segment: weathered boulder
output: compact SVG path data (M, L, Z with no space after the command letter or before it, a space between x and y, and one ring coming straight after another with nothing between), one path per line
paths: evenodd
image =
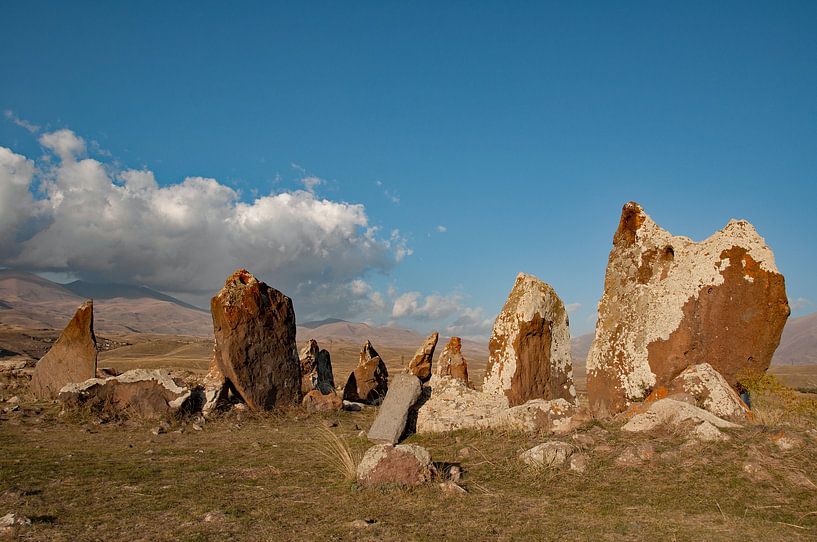
M504 398L509 406L519 405L531 399L550 399L562 398L575 403L576 396L573 380L567 312L561 300L551 287L534 276L520 273L502 310L495 320L489 344L489 357L483 388L486 393Z
M317 412L329 412L343 409L343 402L341 397L336 391L332 390L325 394L319 390L315 389L308 392L304 397L302 403L308 412L312 413Z
M667 394L670 398L676 394L682 394L691 398L697 406L706 410L721 418L736 420L745 420L750 414L749 409L736 392L720 374L708 362L688 367L668 385Z
M736 385L736 376L741 370L765 371L777 346L789 312L783 277L777 270L771 251L749 222L733 220L723 229L698 244L686 237L674 236L661 228L633 201L624 206L609 258L594 340L587 361L588 394L594 414L601 417L626 410L630 403L644 399L654 388L667 385L687 367L707 362L732 386Z
M301 393L304 395L317 388L317 360L319 349L318 343L314 339L310 339L301 351L299 355L301 380Z
M431 378L432 372L432 363L433 355L439 336L438 332L433 332L424 342L414 355L407 368L408 373L413 375L420 379L421 382L426 382Z
M429 452L424 448L417 445L404 445L378 444L368 449L357 468L357 478L360 484L366 487L387 484L392 484L404 486L415 486L429 481L433 478L435 471Z
M31 382L31 390L39 399L52 399L57 397L61 388L67 384L81 382L96 376L97 358L96 340L93 324L93 300L88 300L82 304L49 351L39 361L35 367Z
M405 429L410 409L416 402L421 395L422 385L419 378L412 374L398 374L393 379L376 418L367 435L369 440L380 443L397 444Z
M461 351L462 345L460 337L451 337L445 347L439 358L435 367L434 374L440 377L451 377L463 381L466 385L470 385L468 374L467 362Z
M343 391L343 400L368 404L378 404L385 396L388 390L388 372L385 364L370 342L366 341L362 348L358 365L349 376Z
M573 446L567 443L558 441L549 441L538 445L520 454L519 459L524 463L531 466L558 467L564 464L573 451Z
M257 279L245 269L239 269L228 278L223 288L211 301L215 340L214 364L229 383L251 409L258 411L295 403L300 399L301 384L299 359L295 341L296 331L295 315L290 298Z
M709 412L686 402L665 398L656 401L650 404L646 411L635 415L622 427L622 431L635 432L650 431L660 426L667 425L680 427L685 426L691 428L691 435L701 437L707 440L712 440L713 429L737 428L739 425L720 418Z
M85 406L96 409L105 409L121 413L147 418L156 418L171 415L177 412L191 407L191 391L177 384L165 370L156 370L134 369L114 377L89 379L83 382L67 384L59 391L59 398L66 406L73 407Z

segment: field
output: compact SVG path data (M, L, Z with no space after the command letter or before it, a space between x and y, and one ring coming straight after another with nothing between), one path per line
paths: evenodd
M369 428L376 410L308 415L298 407L262 416L234 410L214 420L180 419L159 430L157 421L111 418L86 412L61 413L58 404L36 401L28 394L25 374L2 373L0 384L0 516L11 512L31 518L32 524L5 533L9 539L30 540L418 540L735 540L817 540L817 431L813 420L795 425L750 425L730 432L729 442L690 445L682 432L668 428L646 436L617 431L623 420L589 423L571 436L562 437L590 456L589 469L582 474L565 469L530 469L516 459L517 454L551 437L503 431L461 431L443 435L410 437L407 442L427 446L442 475L451 463L462 466L465 496L443 494L436 483L413 489L390 487L366 491L347 478L325 441L328 431L344 438L353 454L359 456L370 445L360 432ZM130 337L122 335L106 339L130 344L101 353L100 365L120 368L166 366L183 373L205 371L212 345L207 341L181 337ZM336 378L341 381L356 362L356 345L333 350ZM639 463L625 467L616 461L623 451L644 444L651 447ZM816 372L805 367L774 371L807 384ZM413 352L381 349L393 371ZM795 445L786 451L776 444L783 432ZM15 395L19 403L5 402Z

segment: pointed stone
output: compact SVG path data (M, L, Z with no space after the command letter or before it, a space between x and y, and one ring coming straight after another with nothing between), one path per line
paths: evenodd
M388 372L384 362L368 340L362 347L358 366L349 376L343 391L343 400L371 404L379 404L385 396L388 390Z
M437 361L434 372L435 375L441 377L450 377L461 381L470 386L468 374L467 362L461 351L462 347L461 338L457 337L451 337L445 347Z
M587 384L591 408L596 416L602 417L626 410L633 401L641 401L654 389L665 387L687 367L708 362L731 386L735 385L740 371L765 371L777 346L789 312L783 276L777 270L772 252L749 222L734 220L706 240L697 243L686 237L674 236L657 225L636 202L624 206L609 258L594 340L587 361Z
M48 352L37 364L34 370L31 383L32 392L40 399L51 399L56 398L61 388L67 384L81 382L96 376L97 360L96 340L93 324L93 300L88 300L80 306L56 342Z
M420 379L421 382L426 382L431 378L432 370L432 364L433 354L438 341L439 336L439 332L433 332L424 342L422 346L417 351L408 366L408 373L413 375Z
M299 356L301 375L301 394L305 395L316 388L317 380L317 359L319 351L319 347L316 340L310 339L301 351Z
M326 394L336 391L330 354L327 350L323 349L318 351L316 362L317 380L316 389L319 390L322 394Z
M211 301L215 340L215 365L233 388L252 410L260 411L299 402L301 392L300 364L295 340L296 332L295 316L291 300L279 291L258 280L246 270L240 269L228 278L224 287Z
M531 399L543 399L548 400L563 398L572 403L577 400L573 380L567 312L560 298L550 286L532 275L520 273L504 306L495 322L489 344L489 358L483 388L486 393L505 398L509 406L520 405Z

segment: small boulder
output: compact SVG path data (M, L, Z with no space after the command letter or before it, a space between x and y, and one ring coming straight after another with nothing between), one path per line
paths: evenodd
M394 377L376 418L367 435L369 440L380 443L396 444L400 439L405 429L410 409L416 402L421 395L422 385L419 378L411 374L399 374Z
M426 382L431 378L432 372L432 363L433 355L439 336L439 332L433 332L424 342L414 355L407 368L408 373L417 377L422 382Z
M589 456L585 453L575 453L570 456L569 469L572 471L579 473L585 473L589 465Z
M60 389L59 398L66 406L73 407L86 406L96 409L110 409L116 412L147 418L158 418L174 414L192 407L190 390L177 384L165 370L155 370L135 369L126 372L119 376L102 379L93 378L80 383L69 384Z
M343 400L368 404L379 404L385 396L388 390L388 372L385 364L370 342L366 341L361 350L358 367L349 375L343 391Z
M392 484L404 486L416 486L432 480L435 472L429 452L423 447L416 445L404 445L378 444L368 449L357 468L357 479L362 486L368 487L386 484Z
M449 377L463 381L468 386L470 385L467 362L461 351L462 347L461 338L457 337L451 337L446 345L437 362L434 372L435 375L441 377Z
M573 451L573 447L567 443L559 441L548 441L532 448L520 454L519 458L524 464L535 466L542 466L552 468L558 467L564 464Z
M97 359L96 337L94 333L93 300L88 300L80 306L57 340L48 352L35 366L31 382L31 390L38 399L54 399L65 385L84 381L96 377Z
M307 393L304 397L302 403L308 412L312 413L317 412L328 412L341 410L343 407L343 402L341 397L336 391L332 390L328 393L324 394L319 390L315 389Z
M622 431L636 432L649 431L663 425L671 425L677 427L690 426L693 431L692 436L701 437L707 433L711 434L709 427L699 428L701 424L707 423L716 429L736 428L740 425L722 419L707 411L685 402L664 398L651 403L647 410L634 416L622 427Z
M729 384L723 376L707 363L703 363L688 367L668 385L668 396L678 393L685 394L691 397L697 406L706 410L721 418L736 420L746 420L750 413L748 408L736 392Z

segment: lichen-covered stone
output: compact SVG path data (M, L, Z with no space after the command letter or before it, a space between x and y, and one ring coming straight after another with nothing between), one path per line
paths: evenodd
M405 429L410 409L416 402L421 394L422 385L418 377L412 374L398 374L393 379L384 400L379 409L378 414L367 435L368 439L374 442L396 444L400 439Z
M423 447L416 445L404 445L378 444L368 449L357 468L357 479L362 486L367 487L388 484L407 486L415 486L430 481L435 473L429 452Z
M711 433L711 429L707 426L699 429L700 425L706 423L717 429L737 428L739 425L720 418L709 412L686 402L665 398L656 401L650 404L646 411L636 414L622 427L622 431L636 432L650 431L662 425L680 426L685 425L692 428L692 434L698 436Z
M39 361L35 367L31 382L31 390L39 399L52 399L57 397L61 388L70 383L81 382L96 377L97 359L96 338L94 332L93 300L88 300L80 306L50 350Z
M721 418L736 420L744 420L751 415L748 408L735 391L720 374L708 362L688 367L668 385L668 396L671 397L677 393L685 394L691 398L697 406L706 410Z
M379 404L386 395L388 388L388 372L385 364L370 342L366 340L361 351L358 365L349 376L343 391L343 400L368 404Z
M289 405L299 401L301 394L300 364L295 340L296 330L295 316L291 300L285 295L257 279L246 270L240 269L230 276L222 289L211 301L215 340L214 364L229 383L251 409L258 411L271 409L279 405Z
M560 397L575 403L576 396L573 380L567 312L561 300L551 287L534 276L520 273L502 310L495 320L489 344L489 358L483 388L486 393L503 398L509 406L516 406L532 399L552 400Z
M413 375L420 379L421 382L426 382L431 378L432 372L432 363L433 355L439 336L438 332L433 332L424 342L410 361L407 369L408 373Z
M155 418L171 415L190 406L191 392L188 388L178 385L165 370L134 369L117 376L105 378L92 378L80 383L67 384L59 391L59 399L69 407L85 406L98 409L108 409L116 412L148 418Z
M523 463L533 466L538 466L555 468L564 464L573 451L573 446L567 443L558 441L549 441L538 445L520 454L519 458Z
M462 345L460 337L451 337L439 357L434 369L434 374L439 377L449 377L463 381L466 385L470 385L468 374L467 362L461 351Z
M644 399L654 388L667 385L687 367L707 362L733 387L741 370L766 371L789 313L783 276L777 270L771 251L749 222L733 220L723 229L698 244L686 237L674 236L661 228L633 201L624 206L609 258L594 340L587 361L588 394L593 412L598 416L607 416L626 410L630 403Z

